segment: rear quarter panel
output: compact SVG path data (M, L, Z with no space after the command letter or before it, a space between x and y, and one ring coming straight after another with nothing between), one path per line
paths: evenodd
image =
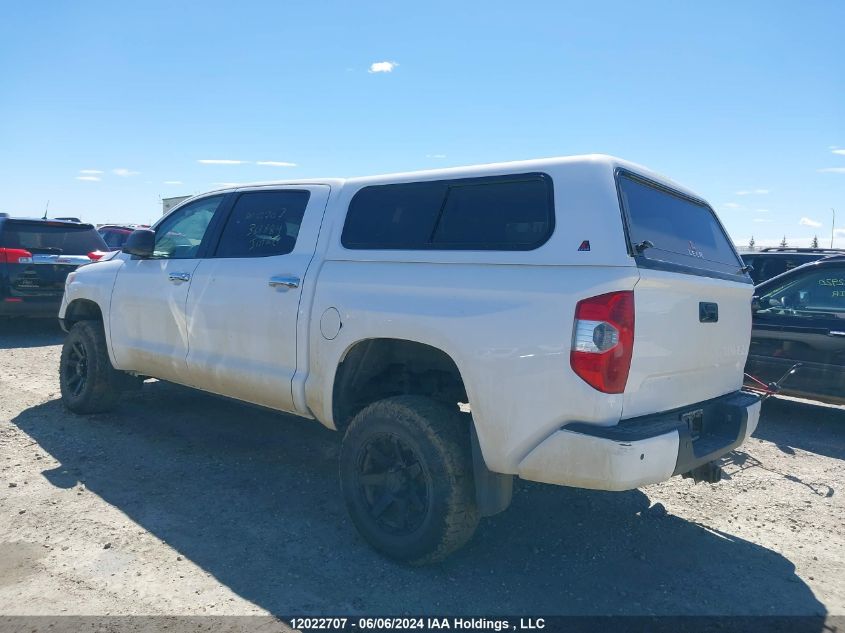
M570 368L569 359L575 303L585 297L634 287L639 274L627 252L611 162L600 156L592 161L525 162L510 170L495 166L449 173L450 178L539 171L552 176L557 222L552 237L537 250L520 252L348 250L339 243L349 199L365 185L404 181L401 176L350 180L330 203L314 269L313 291L300 315L308 314L305 395L307 409L323 423L332 428L332 392L337 366L356 342L372 338L395 338L419 342L440 348L456 362L465 384L486 465L497 472L515 473L520 460L550 433L571 420L614 425L622 413L622 396L601 395L581 380ZM321 336L320 318L328 308L337 308L343 325L333 341ZM444 177L432 171L431 177L409 176L407 182ZM590 251L578 251L583 240L590 241Z
M575 303L586 296L633 288L637 280L636 269L508 266L448 265L390 262L325 262L313 306L310 334L312 372L305 386L308 405L317 418L332 426L331 402L335 368L355 342L375 338L392 338L420 342L443 350L455 361L465 384L484 457L489 467L500 472L514 472L521 458L548 435L567 422L580 421L608 424L617 422L622 412L622 396L597 393L572 372L569 361ZM341 313L342 328L334 340L323 338L318 320L332 306Z

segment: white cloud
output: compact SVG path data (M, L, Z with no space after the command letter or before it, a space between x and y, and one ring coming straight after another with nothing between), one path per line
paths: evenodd
M96 176L77 176L76 179L81 181L98 182L102 179Z
M280 167L297 167L297 164L292 162L274 161L257 161L256 164L258 165Z
M841 155L845 155L845 149L832 148L832 153L834 154Z
M117 168L112 170L112 173L118 176L123 177L127 177L136 175L140 172L130 170L125 168Z
M738 203L730 202L728 203L724 203L723 206L724 208L733 209L738 209L742 207Z
M755 212L761 214L768 213L771 211L768 209L755 209Z
M394 61L382 61L380 62L376 62L371 64L369 68L368 72L372 74L375 73L389 73L393 71L399 64Z
M741 190L736 192L736 195L742 196L751 195L765 195L769 193L769 189L751 189L749 190Z
M445 154L427 154L426 156L427 158L438 159L443 159L447 157Z
M845 229L834 229L834 232L835 236L840 237L845 237Z
M811 219L806 217L802 217L799 222L800 225L805 226L816 228L821 227L822 223Z
M93 169L83 169L78 171L80 174L99 175L105 173L101 170Z
M829 168L823 168L818 170L819 172L824 173L845 173L845 167L831 167Z
M212 185L223 188L235 187L240 186L241 183L235 182L214 182L216 183L212 183Z
M768 218L755 218L754 217L753 222L758 223L767 223L772 222L772 220Z
M233 165L240 164L245 164L250 161L235 160L227 159L200 159L196 162L203 164Z
M169 185L182 185L183 183L182 181L176 180L172 180L168 181L164 181L164 184Z

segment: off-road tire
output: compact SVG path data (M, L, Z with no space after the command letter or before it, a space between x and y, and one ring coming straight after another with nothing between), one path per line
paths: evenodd
M470 439L470 430L458 412L422 396L396 396L372 403L358 413L351 422L343 439L340 456L340 482L349 513L358 531L371 546L388 557L415 565L422 565L440 561L469 541L478 525L479 515L476 507ZM419 525L406 533L395 533L380 523L381 518L374 515L376 505L368 501L365 470L370 448L376 441L392 441L406 448L402 464L416 459L423 473L414 480L425 482L427 492L423 503L417 503L419 496L414 497L413 511ZM410 466L417 473L416 466Z
M113 368L109 359L102 322L85 320L74 324L66 338L62 349L59 373L62 401L67 408L76 413L85 414L105 412L113 408L117 403L123 391L137 386L139 380ZM78 372L80 352L85 355L83 385L79 384L80 376Z

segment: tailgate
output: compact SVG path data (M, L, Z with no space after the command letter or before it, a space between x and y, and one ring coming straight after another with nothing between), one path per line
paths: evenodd
M39 255L33 254L29 263L5 263L10 295L14 297L61 296L68 273L82 264L92 262L87 256L73 256Z
M708 277L640 268L640 281L635 285L635 328L634 351L623 403L623 417L628 418L681 407L711 399L740 389L743 382L743 370L748 352L751 328L750 300L753 293L753 285Z

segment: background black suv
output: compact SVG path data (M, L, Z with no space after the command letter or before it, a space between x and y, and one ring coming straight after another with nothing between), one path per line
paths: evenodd
M782 393L840 404L845 403L845 255L829 257L801 266L761 284L755 290L752 337L746 372L766 382L776 381L798 361L804 364L784 382Z
M801 248L774 247L761 249L755 252L739 253L744 263L753 267L749 273L755 284L759 284L769 279L807 263L832 255L845 254L845 251L837 249Z
M63 293L65 280L69 272L81 265L93 262L109 249L92 224L50 219L29 219L4 217L0 216L0 316L57 316Z

